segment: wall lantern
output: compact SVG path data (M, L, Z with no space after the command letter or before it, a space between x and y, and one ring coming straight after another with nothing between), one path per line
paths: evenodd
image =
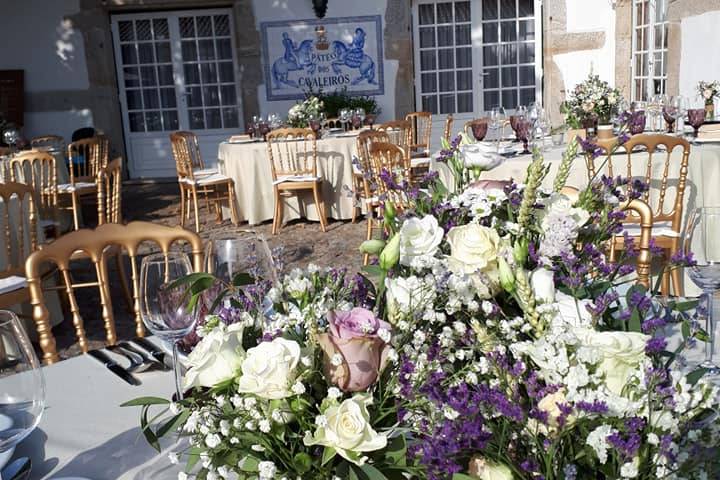
M327 10L328 0L312 0L313 8L314 11L318 19L319 18L324 18L325 15Z

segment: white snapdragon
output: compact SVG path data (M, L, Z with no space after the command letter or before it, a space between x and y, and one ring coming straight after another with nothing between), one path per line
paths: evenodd
M606 438L618 431L609 425L603 424L588 434L586 441L587 445L591 447L595 452L601 464L605 464L607 461L609 445Z

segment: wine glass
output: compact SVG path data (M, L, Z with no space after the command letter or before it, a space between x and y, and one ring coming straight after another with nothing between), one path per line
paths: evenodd
M361 128L363 125L366 117L366 113L364 109L362 108L357 108L354 113L355 113L355 117L359 120L359 124L354 128Z
M471 129L473 136L477 142L482 141L485 137L487 133L488 128L488 124L486 120L482 119L480 120L476 120L471 123Z
M346 130L348 129L347 125L350 120L351 116L351 110L347 108L344 108L339 111L339 119L343 126L343 129Z
M677 110L677 129L680 133L684 132L684 119L687 113L688 103L686 97L679 95L675 97L673 105Z
M490 123L489 128L496 132L497 140L497 147L499 151L500 140L502 136L502 127L504 126L505 118L506 117L504 108L500 106L492 108L490 115ZM497 131L500 130L500 132Z
M3 139L6 144L10 146L11 152L15 152L15 147L20 138L20 132L14 128L10 128L3 133Z
M683 236L685 255L692 254L696 263L688 268L689 277L703 292L706 302L706 332L709 338L705 346L705 360L700 366L707 369L710 374L720 374L720 367L713 360L715 322L713 308L713 295L720 287L720 238L717 234L720 229L720 207L702 207L694 210L690 215Z
M0 310L0 378L2 378L2 388L0 392L0 421L9 428L0 431L0 453L9 450L19 443L33 431L40 421L45 407L45 381L41 366L22 324L16 315L12 311Z
M320 138L320 132L322 125L320 120L320 116L318 115L311 114L308 119L308 125L315 135L316 138Z
M697 138L699 129L703 124L705 120L705 112L704 108L700 108L696 109L687 109L688 119L688 123L694 130L694 137Z
M194 329L196 321L195 311L188 311L189 291L187 285L174 286L173 282L192 273L192 267L186 254L179 252L171 252L166 254L158 253L149 255L142 260L140 278L140 311L142 319L147 328L156 336L171 343L173 347L173 362L175 377L176 394L179 401L183 398L180 371L177 358L178 354L178 342Z
M530 137L531 122L525 118L520 118L516 124L516 132L518 140L523 142L523 154L531 153L528 147L528 144Z
M672 97L670 97L665 104L662 109L662 115L666 123L667 127L667 133L673 133L674 131L675 123L678 116L678 109L675 105L675 99Z
M205 255L207 271L225 283L231 285L235 277L241 273L249 273L256 281L267 280L274 284L277 280L277 272L270 249L264 236L253 232L246 232L241 236L224 237L210 240L207 245Z

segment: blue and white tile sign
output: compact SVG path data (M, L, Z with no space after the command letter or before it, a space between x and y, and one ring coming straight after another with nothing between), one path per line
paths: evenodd
M362 95L380 95L384 94L382 30L380 15L372 16L265 22L261 24L264 60L266 95L268 101L302 99L309 90L316 92L320 90L327 93L347 88L347 92Z

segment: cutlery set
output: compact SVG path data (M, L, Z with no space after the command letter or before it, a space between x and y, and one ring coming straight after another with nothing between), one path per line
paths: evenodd
M129 366L125 367L121 365L102 349L89 351L88 355L102 363L105 367L126 382L132 385L137 386L141 384L139 379L133 374L153 369L167 371L171 369L170 359L162 349L148 340L143 338L137 338L130 342L126 341L120 342L116 345L108 346L107 350L125 358L129 362Z

